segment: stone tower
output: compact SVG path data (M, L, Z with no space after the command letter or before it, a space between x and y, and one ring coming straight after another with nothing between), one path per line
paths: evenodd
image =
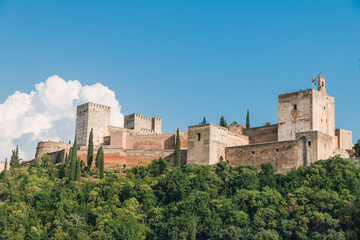
M153 134L157 134L161 133L162 125L162 119L157 117L152 117L152 118L144 116L140 114L134 113L135 114L131 114L124 117L124 127L129 129L133 129L137 131L139 131L143 133Z
M278 102L278 141L294 140L296 133L312 131L317 131L329 135L334 139L335 131L335 105L334 98L326 94L325 79L323 76L319 75L318 90L312 89L279 95Z
M76 127L77 145L80 146L87 146L90 132L93 127L93 137L94 145L100 145L104 143L104 137L109 136L109 132L108 127L110 125L111 107L99 104L91 103L90 102L78 106L77 109L76 123Z

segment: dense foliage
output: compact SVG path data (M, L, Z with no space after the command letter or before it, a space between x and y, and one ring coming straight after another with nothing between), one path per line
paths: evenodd
M87 165L89 170L91 170L91 168L93 160L93 147L94 149L93 142L93 129L92 127L90 132L88 144L87 161Z
M69 181L63 173L63 164L48 163L11 169L0 174L0 239L7 239L341 239L360 239L360 204L359 197L360 169L349 159L333 158L326 161L319 161L306 169L302 167L293 170L286 175L276 174L271 164L264 164L260 172L253 166L230 167L225 161L213 166L188 164L183 167L170 168L167 162L155 159L148 167L136 167L131 169L117 168L105 172L104 179L86 177L87 173L83 171L81 181Z

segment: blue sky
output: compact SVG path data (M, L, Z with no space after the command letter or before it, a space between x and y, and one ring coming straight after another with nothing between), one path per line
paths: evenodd
M222 114L229 123L234 120L244 125L246 109L250 108L251 126L261 126L266 122L277 123L277 94L311 87L311 77L321 72L326 76L328 94L335 97L336 111L336 127L352 130L354 141L360 138L359 90L360 86L360 0L326 0L270 1L266 0L252 1L215 1L211 0L187 1L55 1L8 1L0 0L0 80L3 86L0 90L0 104L16 91L28 93L36 88L34 84L45 81L49 76L57 75L66 80L78 80L84 85L91 85L100 82L114 91L125 115L135 112L145 115L163 117L163 132L174 132L176 128L187 129L188 125L198 124L205 115L209 122L218 123Z

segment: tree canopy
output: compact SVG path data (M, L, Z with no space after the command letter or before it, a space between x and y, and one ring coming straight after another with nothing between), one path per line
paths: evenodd
M0 239L360 239L360 169L350 160L336 157L325 161L319 161L307 168L300 167L285 174L277 174L271 163L262 164L260 172L253 166L230 167L224 160L213 166L191 164L172 168L164 159L155 160L149 165L124 169L116 168L105 172L103 179L91 177L69 182L61 172L65 164L56 164L50 161L46 164L31 164L25 167L15 168L0 174Z

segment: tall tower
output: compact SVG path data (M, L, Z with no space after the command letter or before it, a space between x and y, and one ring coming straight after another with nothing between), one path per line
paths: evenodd
M278 141L295 140L295 134L300 132L317 131L328 135L334 138L335 132L335 105L334 98L326 94L325 79L323 76L319 75L318 90L311 89L279 95L278 108Z
M100 145L104 143L104 137L109 136L109 132L108 127L110 125L111 107L99 104L91 103L90 102L77 106L76 128L77 144L79 146L87 146L90 133L91 129L93 129L93 137L94 145Z
M318 77L318 91L326 95L327 94L326 90L325 81L325 77L319 74Z

